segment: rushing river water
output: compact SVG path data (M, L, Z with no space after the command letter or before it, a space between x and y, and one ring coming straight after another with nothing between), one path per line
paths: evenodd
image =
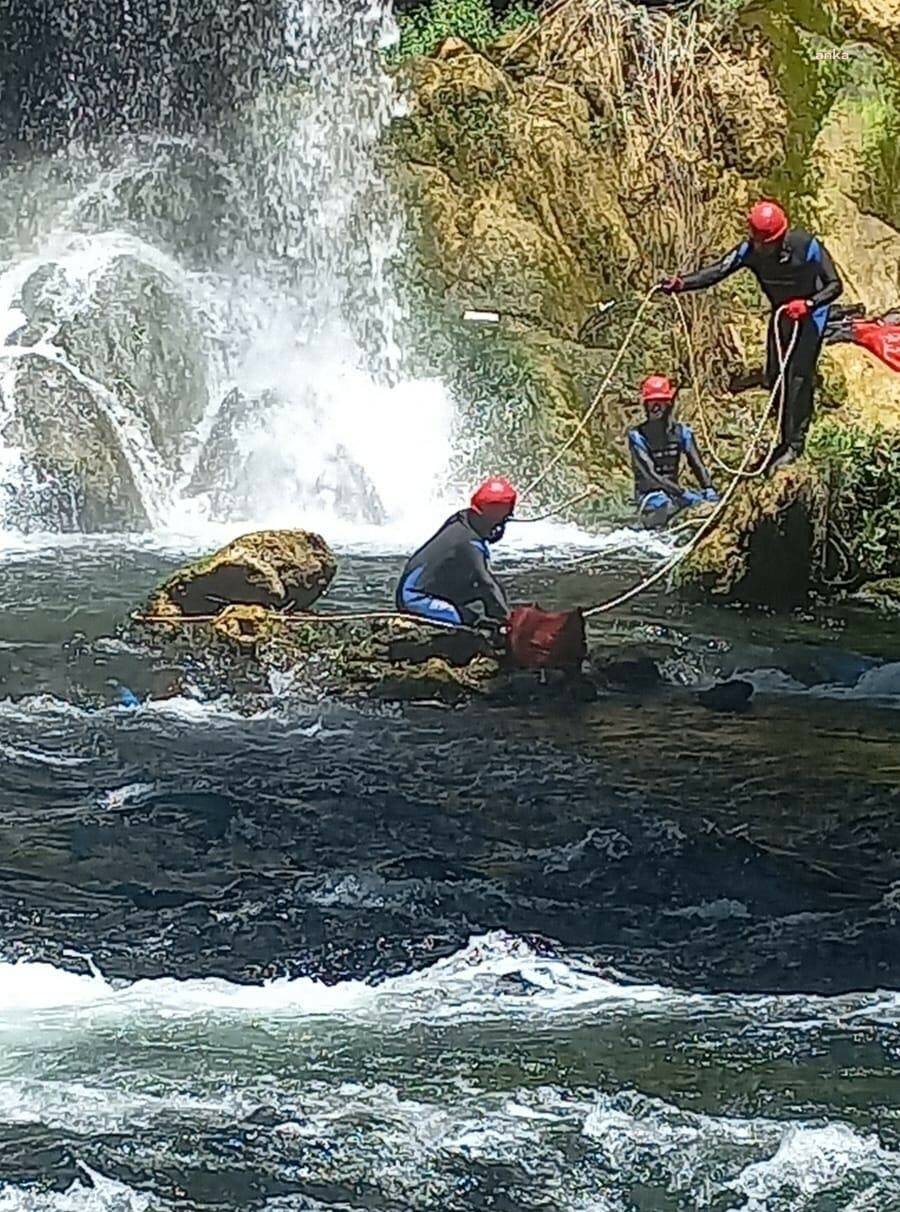
M593 644L637 643L663 663L665 684L610 692L597 701L481 707L355 707L299 698L286 678L250 698L212 698L195 671L166 667L116 633L129 612L183 559L257 524L317 526L341 554L327 606L386 606L404 557L455 502L456 415L441 383L404 378L403 317L386 270L402 249L401 215L380 170L379 141L400 105L375 53L392 33L389 6L364 0L272 0L259 53L249 35L253 5L194 29L195 6L148 6L152 29L108 6L97 29L121 30L114 60L63 5L49 31L34 23L0 120L21 105L18 158L0 166L0 1057L0 1212L153 1212L167 1209L368 1212L888 1212L900 1208L899 653L895 627L858 613L784 620L688 608L651 593L593 628ZM646 570L663 540L514 526L497 555L515 599L562 605L602 601ZM751 711L735 716L708 711L698 692L735 673L757 687ZM171 107L210 96L233 100L220 125L204 126ZM206 79L256 55L249 78ZM142 697L137 709L119 704L122 685Z
M878 1210L900 1207L900 994L897 735L898 667L869 619L778 621L690 611L663 599L642 599L593 638L642 640L668 659L671 684L555 711L533 708L364 710L297 700L282 686L266 702L207 702L113 638L116 623L179 558L177 539L10 541L0 562L0 753L2 983L0 993L0 1209L555 1209ZM585 565L566 564L558 542L541 553L514 545L501 566L518 596L555 602L599 600L636 573L648 554L618 548ZM343 551L336 606L385 602L402 556L362 543ZM759 686L751 713L734 718L705 711L693 689L737 669ZM151 698L137 710L117 706L112 681L136 686Z

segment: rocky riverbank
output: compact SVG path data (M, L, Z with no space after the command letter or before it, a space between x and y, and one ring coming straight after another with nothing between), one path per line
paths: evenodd
M900 20L857 3L827 3L814 14L801 5L735 3L724 13L704 10L651 12L621 0L589 4L569 0L535 26L524 26L478 51L455 36L402 66L398 77L411 107L392 132L416 250L408 268L408 290L418 317L417 369L441 373L455 386L470 464L497 463L528 480L572 432L620 348L641 298L661 273L693 266L740 239L744 212L752 197L777 194L795 222L819 232L835 256L845 280L845 301L861 301L873 312L896 306L900 239L892 197L890 143L900 129ZM691 594L777 607L852 592L869 580L899 573L890 513L897 513L900 479L895 475L900 439L900 379L857 347L827 347L821 360L820 418L803 465L776 485L741 486L716 533L683 565L678 583ZM766 397L758 392L735 399L725 388L732 373L756 369L761 358L764 312L753 283L741 276L686 302L698 373L691 383L684 336L671 304L652 303L572 452L543 486L548 500L600 480L609 505L622 506L628 489L622 435L634 412L635 385L644 373L663 370L682 382L681 416L697 421L695 391L705 399L716 453L728 466L739 464ZM459 319L466 308L495 309L502 315L499 326L475 332ZM597 323L597 301L618 301Z

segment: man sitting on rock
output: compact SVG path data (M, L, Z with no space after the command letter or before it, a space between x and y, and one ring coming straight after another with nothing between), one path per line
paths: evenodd
M691 428L672 419L676 390L667 377L652 374L641 384L641 400L646 410L646 421L628 431L628 441L635 482L635 499L641 524L648 529L657 529L665 526L677 513L704 500L714 502L719 499L697 448ZM700 487L699 492L681 488L678 482L679 466L683 453Z
M487 625L496 631L508 619L509 609L504 591L491 572L489 546L502 537L517 500L516 489L503 477L493 477L485 481L474 493L470 507L451 516L435 534L409 558L405 566L396 591L396 603L399 610L437 622L463 626Z

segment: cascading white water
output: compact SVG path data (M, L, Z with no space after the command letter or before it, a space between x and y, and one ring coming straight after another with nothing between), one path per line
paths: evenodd
M400 381L399 308L389 285L389 268L401 245L400 215L379 160L379 142L399 103L377 53L394 32L389 6L379 0L289 0L283 16L289 71L279 71L217 135L132 137L101 148L69 147L64 154L9 171L0 183L9 204L35 216L33 227L6 245L0 288L0 529L191 528L209 521L320 525L394 522L435 496L449 453L451 407L441 384Z

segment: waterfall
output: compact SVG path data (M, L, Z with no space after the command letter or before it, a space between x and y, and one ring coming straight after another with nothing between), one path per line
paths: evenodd
M253 93L216 125L192 132L136 130L21 158L0 174L0 218L16 218L0 250L0 530L123 530L200 528L209 523L360 526L401 520L435 497L449 454L451 406L439 382L405 382L400 375L402 315L390 284L390 263L401 253L401 216L382 164L382 136L400 104L378 54L395 33L390 7L376 0L285 0L278 62L259 74Z

